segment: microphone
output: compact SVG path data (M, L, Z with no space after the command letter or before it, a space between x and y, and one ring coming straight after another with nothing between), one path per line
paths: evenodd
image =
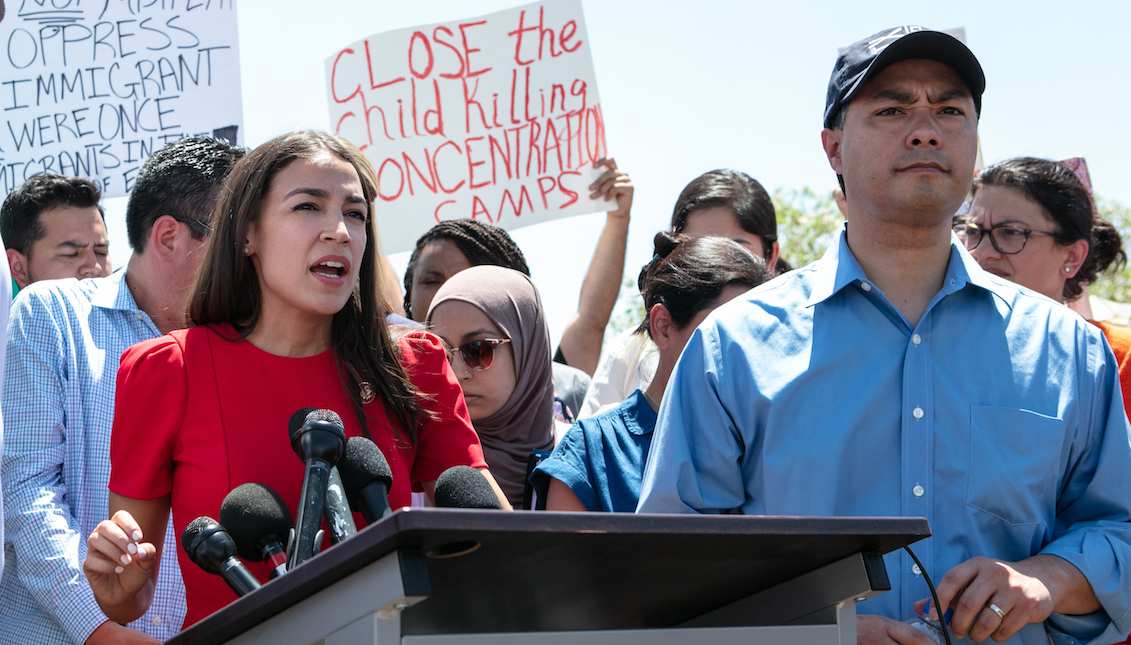
M297 514L294 542L288 554L287 570L291 570L314 556L320 541L318 537L325 507L330 471L343 453L345 441L344 430L340 416L330 410L316 410L310 413L305 407L292 415L289 425L289 433L292 446L305 464L305 468L301 496Z
M392 473L386 458L378 447L370 440L364 437L356 436L346 440L345 453L339 464L342 477L351 507L362 514L367 523L371 524L391 513L388 503L388 496L392 483Z
M331 543L335 545L358 533L349 505L346 500L346 494L344 484L338 468L331 467L325 501L324 516L330 531Z
M207 572L220 575L234 592L241 597L260 587L259 582L236 557L236 545L224 527L208 516L201 516L190 523L183 532L181 538L182 546L192 561Z
M501 510L502 507L494 490L479 470L468 466L460 465L448 469L437 478L434 491L434 499L437 507L472 509L490 509Z
M344 485L336 465L330 469L330 474L327 486L323 515L329 528L332 544L337 544L352 536L356 535L357 531L350 508L346 500ZM310 415L319 412L323 413L323 418L332 422L335 418L340 426L341 420L337 414L329 410L319 410L315 408L305 408L292 415L289 426L292 438L296 430L296 426L310 419ZM295 446L296 453L302 458L299 447ZM332 419L324 415L333 415Z
M286 572L286 553L283 545L293 527L293 518L283 499L270 487L257 483L246 483L231 491L224 499L219 512L220 523L227 527L236 546L239 557L250 562L267 562L272 566L269 576L272 580Z

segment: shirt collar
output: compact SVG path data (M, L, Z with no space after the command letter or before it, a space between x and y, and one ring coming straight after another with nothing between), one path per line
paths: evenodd
M836 241L829 248L819 261L812 266L816 274L812 282L813 288L806 306L813 306L831 297L845 287L851 285L870 282L847 244L847 223L844 224ZM951 237L951 251L942 291L943 296L962 290L968 284L999 294L1001 285L992 280L992 276L983 270L959 242L952 232Z
M622 411L622 417L629 433L636 436L644 436L653 432L657 421L657 415L644 395L643 391L638 389L633 395L635 400L631 406ZM643 420L644 426L640 425Z
M125 311L140 311L125 280L127 267L114 273L110 277L95 279L97 285L91 297L91 304L102 309Z

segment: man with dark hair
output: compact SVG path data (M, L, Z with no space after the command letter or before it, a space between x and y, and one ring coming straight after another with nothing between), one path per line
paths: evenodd
M822 141L831 166L844 180L849 224L822 259L723 306L698 329L685 349L662 405L637 511L829 516L920 516L929 519L933 537L913 545L927 572L898 551L885 557L892 590L859 604L858 642L931 645L932 640L907 624L930 596L923 574L934 574L940 597L933 616L952 608L951 629L959 638L1025 644L1117 642L1131 630L1131 502L1126 483L1131 467L1130 429L1119 391L1116 361L1098 329L1066 308L983 271L951 234L952 218L972 186L984 77L978 61L964 45L944 33L900 26L851 45L837 60L829 86Z
M133 344L186 326L187 296L204 251L211 215L223 181L243 152L222 141L192 137L173 143L149 157L139 173L127 208L132 255L124 271L96 280L46 282L30 286L13 304L7 346L2 408L6 429L2 468L6 533L4 547L5 574L0 583L0 642L71 643L149 643L166 640L180 630L185 614L184 591L174 549L165 550L153 604L142 618L124 627L108 619L99 608L80 568L87 550L86 537L107 516L110 442L117 369L121 353Z
M99 205L101 195L97 186L88 179L45 173L32 176L9 193L0 207L0 228L12 277L21 290L37 280L68 278L104 277L111 273L104 213Z

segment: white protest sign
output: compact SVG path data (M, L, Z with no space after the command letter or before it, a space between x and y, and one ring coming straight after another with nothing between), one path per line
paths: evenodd
M203 134L241 143L242 117L235 0L8 0L0 34L4 55L0 79L0 103L6 123L0 130L0 190L6 193L33 174L48 172L87 177L99 184L105 198L127 194L144 159L167 143L189 135Z
M439 221L468 217L510 229L554 219L606 210L609 203L589 199L588 187L600 173L591 164L607 155L602 114L580 0L548 0L480 17L377 34L337 51L326 62L332 130L360 147L378 170L380 188L376 211L384 251L393 253L412 249L417 238Z

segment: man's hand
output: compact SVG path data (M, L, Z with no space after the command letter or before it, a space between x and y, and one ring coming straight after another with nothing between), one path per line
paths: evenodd
M618 217L629 218L633 197L634 188L628 174L618 169L614 158L606 158L597 161L593 164L595 168L605 167L606 171L589 187L591 199L602 199L609 201L615 198L617 206L616 210L607 212L610 218Z
M858 645L889 645L893 644L904 645L935 645L932 639L908 624L884 617L872 615L857 615L857 639Z
M159 641L143 633L127 628L108 619L92 632L86 641L84 645L113 645L117 644L128 645L159 645Z
M1038 555L1015 563L980 557L973 558L955 567L942 578L937 588L940 606L954 610L950 623L952 633L959 638L968 638L976 643L991 637L998 642L1006 640L1028 624L1043 622L1053 613L1087 614L1100 608L1088 582L1074 566L1059 557L1048 555ZM937 608L931 607L931 618L938 618ZM991 603L1004 614L1004 618L990 608Z

